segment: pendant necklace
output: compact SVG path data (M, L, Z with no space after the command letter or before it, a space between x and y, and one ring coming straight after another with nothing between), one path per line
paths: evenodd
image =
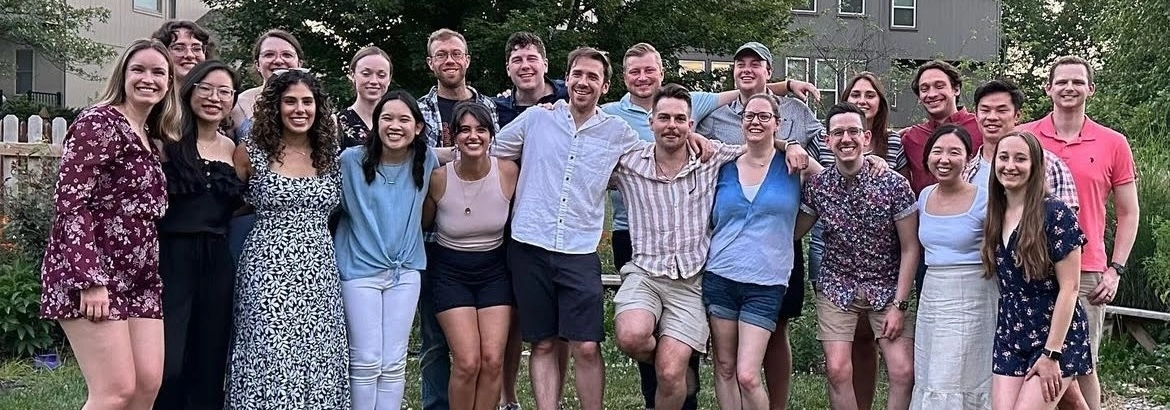
M470 205L473 199L478 198L483 188L484 182L488 179L486 174L481 178L473 182L463 180L463 178L458 176L456 171L456 175L464 184L462 192L463 194L465 207L464 214L467 216L471 216L472 212ZM467 187L473 184L477 186L475 192L469 199ZM489 173L490 175L490 168Z

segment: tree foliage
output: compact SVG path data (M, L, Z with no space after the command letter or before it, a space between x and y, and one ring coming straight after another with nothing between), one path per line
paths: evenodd
M355 0L304 0L296 7L274 7L268 0L207 0L208 4L222 14L215 27L226 50L225 57L243 62L252 71L250 49L255 38L270 27L290 30L304 46L308 66L325 76L329 91L343 101L353 96L343 72L352 54L365 45L376 45L390 53L394 61L394 84L419 94L436 84L425 63L427 35L438 28L449 28L466 35L472 59L467 81L484 92L493 94L510 86L505 70L504 44L511 32L530 31L542 36L548 49L550 77L561 77L565 71L565 55L574 48L585 44L609 52L617 66L625 49L636 42L651 42L666 58L670 73L677 73L677 55L687 50L701 50L713 53L728 53L743 42L754 40L775 46L791 40L793 35L785 29L790 21L792 0L570 0L550 1L528 0L456 1ZM620 77L611 78L611 97L624 92Z
M110 15L109 10L101 7L73 7L64 0L0 0L0 37L14 43L29 46L46 54L48 59L61 67L65 71L87 78L95 78L96 74L87 66L100 65L112 54L109 48L85 35L95 22L105 22ZM11 72L12 67L6 69Z

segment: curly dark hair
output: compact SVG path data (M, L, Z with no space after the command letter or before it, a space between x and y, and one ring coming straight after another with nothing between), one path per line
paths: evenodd
M281 97L294 84L305 84L311 91L315 101L315 110L314 121L308 133L313 167L321 174L336 169L339 146L335 123L332 116L332 107L318 80L311 73L295 70L289 70L279 75L275 75L270 78L258 97L250 137L255 146L265 153L268 161L282 162L283 135L284 127L280 112Z
M424 173L431 171L424 168L427 153L429 149L425 138L426 126L423 115L415 99L409 92L400 89L388 92L381 98L375 107L373 114L374 125L369 132L362 161L363 173L367 184L372 184L377 171L385 148L378 133L382 127L379 119L384 108L387 103L394 100L400 101L406 105L417 123L423 126L418 135L415 136L411 144L412 156L412 177L417 189L421 191L424 187L423 181Z

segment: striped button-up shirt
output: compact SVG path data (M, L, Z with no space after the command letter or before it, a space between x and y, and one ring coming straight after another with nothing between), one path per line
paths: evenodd
M512 228L512 239L551 251L568 254L587 254L596 252L603 228L606 188L620 156L650 142L641 142L637 134L626 122L599 109L581 126L577 127L565 101L557 101L552 109L527 109L499 132L491 150L496 157L513 160L523 157L515 198Z
M1044 150L1046 181L1049 193L1064 203L1075 212L1079 209L1079 202L1075 183L1071 171L1061 158L1050 151ZM961 174L961 178L971 183L985 187L989 186L989 178L993 177L994 171L991 167L991 163L983 159L981 147L976 153L975 157L970 160ZM976 178L982 176L981 181Z
M717 178L720 166L734 160L744 152L744 147L714 141L715 156L706 163L699 161L694 153L676 176L669 178L658 175L654 144L626 154L620 158L614 177L618 189L622 193L629 210L630 231L633 251L632 263L652 276L685 279L697 275L705 264L711 241L709 228Z

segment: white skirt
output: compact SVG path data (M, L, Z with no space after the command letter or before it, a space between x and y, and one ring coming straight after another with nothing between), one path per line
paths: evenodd
M928 266L917 312L914 355L915 377L911 409L990 409L990 398L993 350L999 292L994 278L984 279L982 265Z

